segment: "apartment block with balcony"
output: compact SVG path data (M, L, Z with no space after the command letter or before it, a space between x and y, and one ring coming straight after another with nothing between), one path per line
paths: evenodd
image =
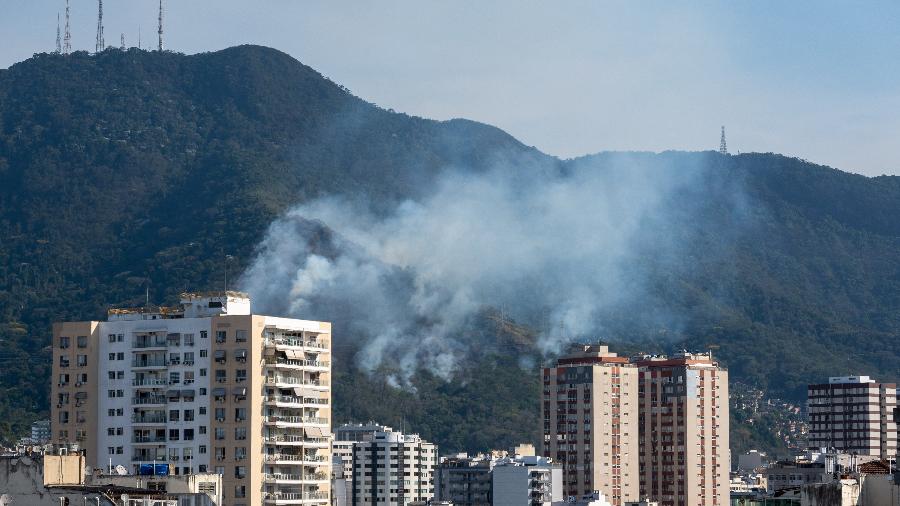
M897 457L897 421L895 417L897 406L897 385L879 383L867 376L830 377L828 383L808 386L809 448L869 456L892 460Z
M579 497L601 490L614 506L639 499L638 476L639 471L638 422L638 368L627 359L609 351L606 345L580 345L572 348L566 355L559 357L555 366L543 368L542 412L543 416L543 454L563 466L563 489L566 496Z
M671 357L657 356L640 358L636 363L640 369L640 488L642 497L647 497L663 506L699 506L726 505L730 502L729 411L728 379L727 371L719 366L709 354L685 353Z
M56 443L78 443L85 450L90 466L122 465L134 470L147 463L168 463L172 474L215 472L223 475L224 501L228 505L273 504L329 504L330 429L331 425L330 367L330 323L253 315L248 295L232 291L183 294L180 306L110 310L107 321L57 323L54 328L51 436Z

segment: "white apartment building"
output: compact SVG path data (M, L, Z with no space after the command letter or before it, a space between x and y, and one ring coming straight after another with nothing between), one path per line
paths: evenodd
M386 431L375 433L370 441L355 442L353 448L351 505L355 506L372 505L389 506L401 506L418 501L427 501L433 498L434 492L433 476L437 462L437 447L414 434L409 435L398 432Z
M224 503L230 506L269 504L329 504L329 483L331 407L330 382L330 323L253 315L250 310L250 299L245 293L229 292L183 293L180 306L110 310L107 321L64 322L53 325L52 441L60 444L79 443L90 466L106 468L121 465L137 474L142 464L167 464L172 475L212 472L223 475Z

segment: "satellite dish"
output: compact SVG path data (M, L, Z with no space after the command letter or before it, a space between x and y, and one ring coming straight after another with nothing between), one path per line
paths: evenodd
M125 467L121 465L117 465L115 468L116 473L121 476L124 476L128 474L128 472L126 468Z

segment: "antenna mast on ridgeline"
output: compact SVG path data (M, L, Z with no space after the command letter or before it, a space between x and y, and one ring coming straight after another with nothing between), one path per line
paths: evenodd
M158 30L158 49L160 52L164 50L163 37L163 13L164 15L163 6L163 0L160 0L159 3Z
M141 32L141 28L139 25L138 43L138 48L139 50L142 49L142 43Z
M58 11L57 15L57 19L56 42L56 53L59 55L62 51L61 32L60 23L60 15Z
M63 53L68 55L71 51L71 44L70 21L70 15L69 0L66 0L65 19L65 28L63 48Z
M124 51L126 50L125 35L123 31L120 36L120 48L123 52Z
M721 128L721 135L719 151L720 154L727 155L728 153L725 132L725 128L723 125Z
M96 39L95 50L96 54L102 52L105 48L104 32L103 23L103 0L98 0L98 19Z

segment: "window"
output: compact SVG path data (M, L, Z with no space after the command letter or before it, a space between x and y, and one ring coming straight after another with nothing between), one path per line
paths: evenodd
M65 336L61 336L60 338L59 336L59 348L64 349L65 349L69 348L70 344L70 337Z
M184 364L187 365L193 365L194 361L194 352L185 352L184 355Z
M246 459L247 452L246 451L246 447L235 447L235 460L241 460Z
M236 428L235 429L235 440L246 440L247 436L247 428L245 427L238 427Z
M216 342L219 343L224 343L226 340L226 331L216 331Z
M226 374L226 370L222 370L218 369L215 372L215 378L216 382L223 383L227 381Z
M122 408L117 408L116 411L116 416L123 416L124 412L124 409Z
M58 404L61 405L65 405L69 404L69 394L67 393L62 393L58 394Z
M65 368L69 367L69 359L68 357L60 356L59 359L59 364L61 368Z
M215 408L215 417L217 421L224 421L225 417L225 408Z
M59 414L59 422L64 424L69 422L69 412L67 411L60 411Z
M120 446L116 447L116 454L118 454L120 455L124 453L124 448L123 446Z
M113 455L115 454L115 447L108 447L108 454Z
M194 421L194 410L192 409L188 409L184 410L184 421L188 422L189 421Z
M235 335L235 341L238 342L246 342L247 340L247 331L245 330L236 330Z
M205 445L200 445L198 449L198 453L201 454L206 454L207 452L207 446Z
M116 379L116 375L115 371L109 371L108 374L108 379L110 380L114 380Z
M200 331L200 337L201 339L205 339L208 338L208 331Z
M200 377L206 377L207 375L207 369L205 368L201 368L199 372L200 372Z
M215 456L216 460L224 460L225 458L225 448L223 447L216 447L215 450ZM218 466L217 469L219 469Z
M183 437L185 441L189 441L194 440L194 429L184 429L183 436Z
M76 376L76 382L80 384L82 384L87 383L88 379L88 377L87 373L81 373Z
M171 461L175 461L179 460L179 453L177 448L170 448L169 451L169 460Z
M225 438L225 429L221 427L216 427L215 430L215 440L224 440Z
M179 353L170 353L169 358L170 364L173 365L177 365L181 363L181 354Z
M77 336L77 347L80 348L86 348L88 345L88 340L87 336Z
M215 472L216 474L220 474L224 476L225 469L224 466L216 466L215 468ZM224 458L224 453L223 455L223 460Z
M116 341L116 335L114 334L109 334L108 337L108 342L111 343L115 343Z
M247 370L245 369L238 369L236 372L236 380L237 382L241 382L246 381L247 377Z
M116 360L116 354L114 353L109 353L108 360L112 361Z
M171 422L175 422L180 421L180 411L178 410L170 410L169 413L169 421Z
M118 334L117 337L117 342L124 342L124 334Z
M192 460L192 454L193 456L192 448L183 448L182 453L184 460ZM187 474L187 471L185 471L185 474ZM184 438L187 439L187 437Z
M108 409L108 416L112 417L116 416L116 412L115 409Z
M177 429L169 429L169 440L172 441L178 441L179 439L179 430Z
M246 477L246 466L235 466L235 478L240 479L242 479Z
M123 427L120 427L116 428L116 434L117 436L121 436L124 434L124 430Z
M107 431L107 435L110 436L114 436L115 434L115 428L108 428ZM112 452L113 451L109 452L112 453Z
M117 354L117 360L124 360L124 352L120 352L118 353Z
M194 334L192 333L187 333L183 335L184 339L184 345L187 346L194 346Z
M204 387L203 387L199 389L199 394L202 396L206 396L207 394L207 389ZM201 410L201 414L205 414L205 408L200 408Z
M114 398L116 397L116 393L115 390L108 390L108 398Z
M170 372L169 376L169 380L170 384L176 384L180 383L180 372Z
M198 468L199 472L202 473L206 473L207 471L207 466L205 465L199 465ZM201 489L203 488L204 484L201 483L200 485Z
M116 397L121 398L125 397L124 396L124 390L120 389L116 390Z
M60 374L59 377L59 386L64 386L68 384L70 379L70 378L69 374Z
M184 374L184 384L187 385L192 384L194 383L195 375L194 371L185 371Z
M235 490L234 497L237 498L245 498L246 496L246 487L243 485L237 485L236 487L235 485Z
M122 370L116 372L116 379L124 379L124 371ZM86 383L86 378L85 381Z
M83 367L87 366L87 355L77 355L77 363L78 367Z
M208 350L204 349L203 349L201 350L200 351L200 357L203 358L208 357Z
M246 408L235 408L235 421L239 422L246 421L247 416L246 413Z
M207 427L205 426L200 426L199 429L199 434L204 435L207 433Z

